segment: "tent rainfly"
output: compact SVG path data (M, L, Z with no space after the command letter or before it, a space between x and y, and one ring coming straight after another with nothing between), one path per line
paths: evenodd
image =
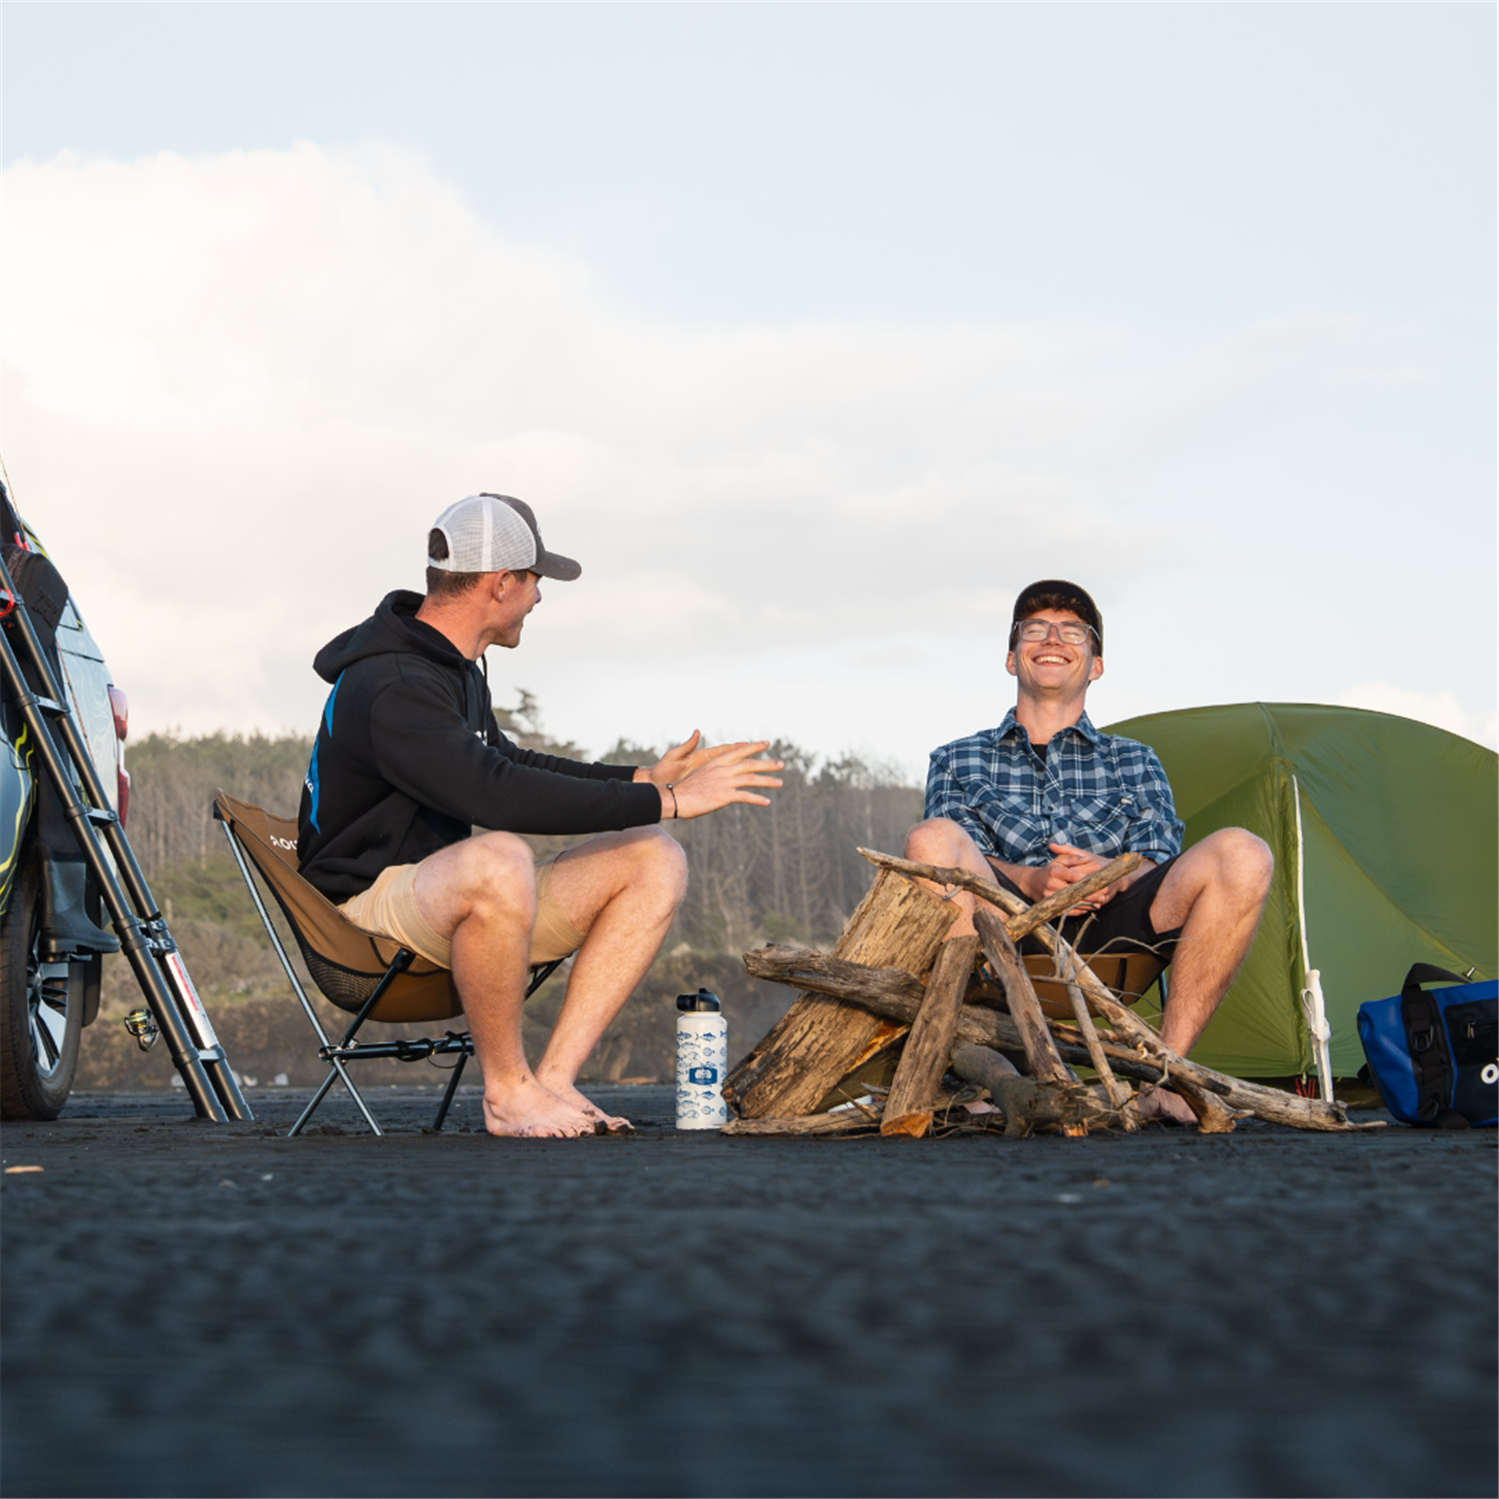
M1154 747L1168 775L1189 846L1222 827L1243 826L1266 840L1276 856L1276 873L1254 948L1192 1057L1209 1067L1243 1077L1291 1076L1320 1070L1315 1041L1319 983L1329 1027L1331 1076L1352 1076L1364 1062L1355 1024L1359 1003L1397 993L1411 963L1424 962L1489 980L1499 975L1499 759L1487 748L1429 725L1386 714L1330 706L1258 703L1193 709L1141 717L1109 726L1109 731Z

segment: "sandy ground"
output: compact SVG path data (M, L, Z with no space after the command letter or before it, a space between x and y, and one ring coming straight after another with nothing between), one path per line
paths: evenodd
M259 1095L257 1124L214 1127L189 1118L182 1095L78 1095L57 1124L6 1126L3 1163L45 1170L4 1175L4 1494L35 1495L1466 1495L1495 1492L1495 1131L1314 1136L1246 1123L1230 1138L1161 1131L1133 1138L786 1141L675 1134L665 1088L600 1091L643 1125L635 1138L502 1143L472 1132L472 1094L442 1137L423 1133L432 1095L380 1090L389 1138L361 1136L345 1103L321 1116L349 1132L280 1139L300 1098Z

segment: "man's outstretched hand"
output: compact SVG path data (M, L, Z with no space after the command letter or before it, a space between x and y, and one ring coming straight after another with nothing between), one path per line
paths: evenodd
M681 781L702 765L725 752L746 747L743 743L732 745L709 746L702 743L701 731L694 730L688 740L668 750L655 765L638 769L634 778L638 781L648 781L662 787Z
M783 784L773 773L784 769L784 761L755 758L768 748L769 741L744 742L707 748L697 748L700 736L695 732L690 739L667 753L647 775L660 786L664 821L675 816L682 819L696 818L733 803L767 806L770 801L752 788L777 789ZM658 778L657 773L677 756L676 764L687 768L679 780L674 776ZM674 782L671 790L666 789L668 782Z

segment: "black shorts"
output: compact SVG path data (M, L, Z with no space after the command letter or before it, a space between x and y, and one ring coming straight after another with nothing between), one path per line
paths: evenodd
M1064 918L1060 933L1069 944L1077 945L1081 941L1080 951L1087 955L1109 952L1148 952L1169 964L1182 931L1181 927L1157 933L1151 921L1150 908L1168 871L1176 861L1172 859L1155 867L1091 916ZM1022 940L1021 949L1025 953L1044 953L1045 949L1034 936ZM1023 898L1027 898L1007 876L996 869L995 874L1000 885Z

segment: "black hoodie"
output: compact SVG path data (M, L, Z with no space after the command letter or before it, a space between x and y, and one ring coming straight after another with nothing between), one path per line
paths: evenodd
M333 639L316 656L313 667L333 687L325 705L301 798L298 849L302 875L335 904L365 891L388 866L413 863L470 835L474 827L525 833L578 834L658 823L661 807L658 790L649 783L631 784L634 767L585 764L520 748L498 730L485 677L444 635L415 616L423 597L399 590L388 595L369 619Z

